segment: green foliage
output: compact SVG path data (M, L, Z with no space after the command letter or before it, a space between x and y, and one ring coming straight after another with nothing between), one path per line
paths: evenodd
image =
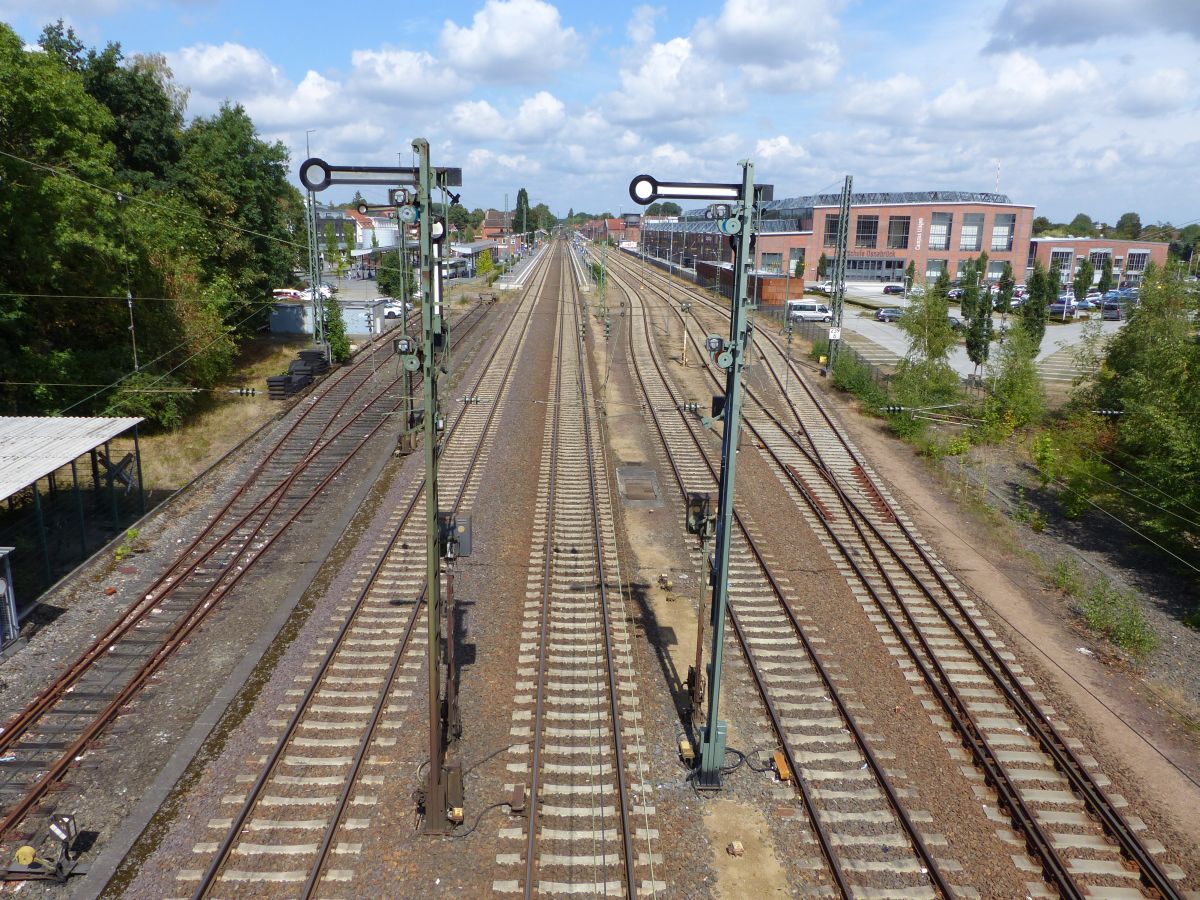
M1113 231L1113 236L1118 238L1129 239L1136 239L1141 236L1142 226L1140 216L1134 212L1126 212L1120 216Z
M818 259L817 274L818 278L823 279L828 276L829 261L825 253L822 253Z
M1077 300L1083 300L1086 295L1088 290L1093 286L1093 282L1095 270L1094 264L1086 257L1080 265L1073 282L1073 291Z
M652 203L645 211L645 215L658 216L676 216L681 215L682 209L679 204L670 201Z
M1057 277L1047 272L1040 262L1036 261L1032 272L1027 279L1027 287L1028 293L1020 309L1020 326L1029 338L1035 353L1039 350L1045 333L1049 312L1049 307L1057 294Z
M1057 478L1059 470L1059 453L1050 434L1044 433L1035 437L1031 447L1031 458L1037 470L1041 486L1044 488Z
M1129 491L1188 519L1195 518L1189 509L1200 508L1200 344L1196 340L1197 294L1176 276L1153 266L1142 281L1140 302L1125 325L1110 340L1093 388L1085 393L1082 402L1125 411L1111 426L1110 445L1099 448L1119 459L1121 466L1133 474L1123 485ZM1167 516L1160 527L1177 533L1180 521Z
M978 367L982 367L988 360L993 331L992 312L992 295L989 289L981 290L979 282L981 276L986 270L987 257L985 253L977 263L968 262L964 276L964 292L962 300L962 308L964 315L969 315L966 342L968 358ZM969 294L971 298L970 313L967 312Z
M209 388L228 372L234 353L232 328L247 334L266 320L270 288L286 283L297 254L288 227L298 221L299 194L287 184L283 146L260 143L245 113L234 109L183 127L185 92L174 86L162 56L124 58L118 44L91 51L61 22L42 32L42 52L29 52L9 27L0 25L0 146L16 158L0 156L0 221L21 223L6 232L0 252L0 381L41 382L35 385L0 385L0 411L40 415L68 409L77 414L129 408L168 428L197 405L195 393L163 392L164 387ZM142 372L134 376L126 293L134 298L134 321ZM85 385L117 382L119 389L98 391Z
M958 342L948 320L949 307L946 295L948 288L948 278L942 277L921 296L911 297L909 306L898 323L909 339L908 360L914 364L924 362L945 365L951 348Z
M346 327L340 303L334 298L329 298L323 303L325 332L331 358L333 362L342 363L347 362L350 357L350 344L346 331Z
M380 258L376 271L376 283L382 295L404 300L412 295L405 293L406 272L402 272L402 262L399 249L380 254ZM404 269L411 269L409 265Z
M1001 311L1006 312L1011 308L1011 303L1015 287L1015 279L1012 267L1011 262L1006 261L998 284L999 288L996 305Z
M999 421L1009 421L1014 428L1030 426L1040 420L1046 409L1045 393L1035 363L1036 350L1026 332L1020 328L1011 330L999 346L995 357L989 366L988 375L991 391L985 403L985 412L989 418Z
M1082 595L1085 589L1085 581L1077 561L1072 557L1061 557L1055 561L1051 569L1051 579L1056 588L1072 597L1078 597Z
M476 265L476 275L486 278L491 275L495 267L493 261L492 255L490 250L484 250L479 256Z
M1145 659L1158 646L1158 638L1142 611L1136 591L1117 589L1106 577L1101 576L1092 586L1082 604L1082 610L1087 623L1136 659Z
M1092 218L1088 215L1081 212L1076 215L1068 225L1067 229L1072 235L1080 237L1095 237L1099 236L1098 230Z
M134 553L134 545L139 535L139 530L135 528L131 528L126 531L123 542L115 549L114 554L115 561L119 563Z
M905 269L905 278L910 288L915 284L916 272L915 261L910 259Z
M517 234L525 234L536 228L536 219L530 215L530 210L527 190L523 187L518 190L515 207L512 212L512 231Z
M887 404L887 392L876 383L870 367L859 360L854 354L847 352L840 352L835 359L832 369L833 384L859 398L868 407L877 408Z
M1101 275L1098 284L1098 288L1102 293L1106 293L1113 288L1114 283L1113 268L1113 259L1111 254L1107 254L1104 259Z

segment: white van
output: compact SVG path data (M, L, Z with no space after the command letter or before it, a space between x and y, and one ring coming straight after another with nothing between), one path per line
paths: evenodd
M806 300L790 300L787 304L787 315L790 320L831 322L832 314L828 306L822 303Z

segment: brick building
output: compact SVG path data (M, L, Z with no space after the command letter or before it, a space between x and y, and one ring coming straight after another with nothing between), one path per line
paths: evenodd
M1085 258L1090 260L1094 267L1094 280L1098 281L1106 258L1112 258L1114 284L1135 285L1140 281L1149 263L1164 265L1168 257L1169 243L1108 238L1041 237L1030 240L1026 267L1031 272L1036 259L1048 270L1058 267L1063 283L1071 282Z

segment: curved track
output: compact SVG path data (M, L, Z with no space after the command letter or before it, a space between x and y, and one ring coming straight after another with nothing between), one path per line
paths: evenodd
M758 440L789 495L803 511L833 559L849 567L857 583L851 585L866 612L883 616L876 626L885 640L895 637L936 700L941 715L1000 803L993 817L1003 837L1010 825L1042 867L1044 877L1064 896L1082 896L1084 891L1114 892L1134 888L1138 882L1163 897L1179 896L1172 882L1184 877L1180 869L1161 867L1120 810L1124 799L1105 796L1106 778L1052 720L1043 698L952 575L940 564L807 384L808 379L773 335L756 332L758 355L767 373L769 398L749 389L744 423ZM722 308L701 291L684 287L682 294L713 314L728 317ZM689 319L673 304L671 310L685 328ZM688 329L698 359L706 358ZM653 273L649 280L653 290L663 279Z
M386 334L372 342L368 351L326 388L302 400L294 421L261 456L230 497L162 575L46 689L0 731L1 774L0 793L14 798L5 804L0 839L22 822L109 724L271 546L275 544L388 421L401 402L396 390L402 379L383 379L383 387L375 376L380 364L391 357L391 339ZM478 307L466 315L465 335L483 318Z

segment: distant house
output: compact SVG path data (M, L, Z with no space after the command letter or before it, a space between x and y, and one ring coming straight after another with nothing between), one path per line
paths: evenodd
M488 209L480 229L480 238L484 240L494 240L506 237L512 233L512 213Z

